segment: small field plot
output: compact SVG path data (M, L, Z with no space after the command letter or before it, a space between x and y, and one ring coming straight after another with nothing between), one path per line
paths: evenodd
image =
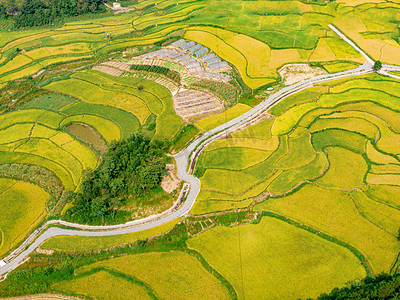
M356 280L365 277L365 271L356 257L348 250L313 234L277 219L264 216L259 224L246 225L231 227L216 227L187 241L189 247L200 252L213 267L232 284L240 299L294 299L316 297L321 293L328 292L334 287L343 286L349 281Z
M154 299L149 294L146 287L135 282L134 280L125 278L117 275L111 274L106 271L102 270L95 273L84 276L68 281L63 281L53 285L52 289L60 292L91 297L98 299L128 300L135 299Z
M372 223L363 213L359 211L359 206L345 192L320 188L315 186L307 185L291 195L281 198L271 199L261 204L256 205L255 210L265 210L272 211L334 237L354 247L359 251L364 254L367 261L372 267L372 272L376 274L389 271L393 262L395 261L398 251L398 243L397 238L390 233ZM369 214L375 208L370 206ZM380 216L376 211L374 219ZM365 207L362 209L367 211Z
M251 108L250 106L243 104L239 103L222 113L212 116L206 118L196 122L197 126L204 131L208 131L233 119L237 117L250 110Z
M170 252L155 252L132 255L125 256L95 263L81 268L77 270L77 274L81 274L88 271L98 268L105 268L134 277L146 284L152 289L157 297L168 299L182 299L186 298L207 299L213 298L218 299L226 299L230 297L227 288L216 278L212 274L205 270L200 262L195 257L183 252L175 251Z
M2 216L0 219L0 231L1 235L0 248L0 255L2 257L24 239L35 226L45 217L46 213L45 202L51 196L41 188L33 184L14 180L0 178L0 209Z

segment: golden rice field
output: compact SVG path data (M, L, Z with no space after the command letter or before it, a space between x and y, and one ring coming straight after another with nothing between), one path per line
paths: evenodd
M326 84L329 88L318 87L300 92L281 101L271 112L275 114L272 118L233 134L226 139L211 143L200 156L196 171L201 181L201 190L192 212L197 215L231 209L249 207L256 211L272 212L312 228L355 248L363 255L373 274L390 271L399 251L397 220L400 216L400 207L393 192L389 192L388 187L400 187L400 131L398 127L399 107L396 95L400 86L399 82L375 74Z
M75 274L79 275L100 268L115 271L136 278L149 286L157 297L168 299L182 299L186 298L199 299L226 299L230 297L225 286L213 275L203 268L200 262L194 257L184 252L176 251L168 252L155 252L131 255L116 258L98 262L85 266L77 270Z
M45 210L45 205L46 201L50 195L41 188L33 184L15 180L0 178L0 207L2 215L0 222L0 232L1 236L0 241L0 255L2 257L26 238L30 233L30 231L44 219L46 215ZM35 198L31 196L35 194Z

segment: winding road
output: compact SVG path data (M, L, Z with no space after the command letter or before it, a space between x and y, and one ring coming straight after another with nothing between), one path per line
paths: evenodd
M178 177L190 185L189 193L184 194L184 188L180 196L183 200L181 205L176 209L167 214L160 216L146 218L117 225L107 226L91 226L83 225L61 221L49 221L40 229L36 231L17 249L11 255L4 259L2 268L0 266L0 275L3 275L17 268L25 259L30 254L46 240L58 236L86 236L90 237L103 236L110 236L136 232L156 227L178 218L188 213L195 202L200 189L200 180L191 174L197 158L206 145L226 134L235 131L244 126L255 121L266 111L283 99L293 94L310 87L316 84L342 78L357 76L373 72L373 67L374 61L341 32L330 24L329 27L361 54L366 58L366 63L354 69L333 74L324 75L305 80L284 88L271 96L244 114L206 133L194 141L186 148L174 156L177 166L177 173ZM400 67L388 65L384 65L381 71L382 74L400 79L400 77L386 72L394 70L400 71ZM54 227L46 228L54 223L79 229L80 230L68 229Z

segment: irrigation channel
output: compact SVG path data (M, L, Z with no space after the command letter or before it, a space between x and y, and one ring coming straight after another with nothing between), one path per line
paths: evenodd
M0 262L0 275L4 275L15 269L26 260L27 256L48 239L59 236L85 236L89 237L110 236L136 232L156 227L183 216L188 213L193 205L200 190L200 183L199 179L192 175L197 158L204 148L210 143L228 134L257 122L266 111L285 98L300 91L311 87L315 84L339 79L367 74L373 72L374 61L334 26L330 25L328 26L362 55L366 58L366 63L354 69L337 73L319 76L299 82L284 88L274 94L244 114L216 128L209 131L194 141L186 148L174 156L177 166L177 174L179 178L186 182L174 207L159 215L133 221L118 225L100 226L96 226L84 225L57 220L52 220L47 222L33 233L15 250L10 255ZM392 75L400 79L400 77L386 72L394 70L400 71L400 66L383 65L381 73L388 76ZM60 225L70 227L75 229L68 229L56 227L47 228L52 225Z

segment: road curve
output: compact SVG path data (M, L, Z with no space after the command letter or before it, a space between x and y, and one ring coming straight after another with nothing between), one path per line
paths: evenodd
M199 179L192 175L190 169L188 172L189 161L191 167L195 162L196 158L201 152L206 144L210 143L229 131L234 131L258 118L264 112L285 98L293 94L312 86L316 84L342 78L357 76L373 72L373 61L367 56L368 58L366 63L358 68L333 74L323 75L299 82L284 88L271 96L244 114L220 126L209 131L194 141L186 148L174 156L177 166L177 175L181 179L191 185L185 200L178 209L160 218L149 218L133 221L123 224L108 226L90 226L64 222L62 224L73 227L85 230L77 230L52 227L47 229L22 251L2 267L0 267L0 275L6 274L18 267L30 253L31 253L45 241L53 237L62 236L88 236L92 237L101 236L110 236L136 232L156 227L178 218L188 213L193 205L200 190L200 183ZM361 51L356 45L346 38L351 45ZM336 30L329 26L337 33L343 35L340 31ZM47 224L52 224L50 220Z

